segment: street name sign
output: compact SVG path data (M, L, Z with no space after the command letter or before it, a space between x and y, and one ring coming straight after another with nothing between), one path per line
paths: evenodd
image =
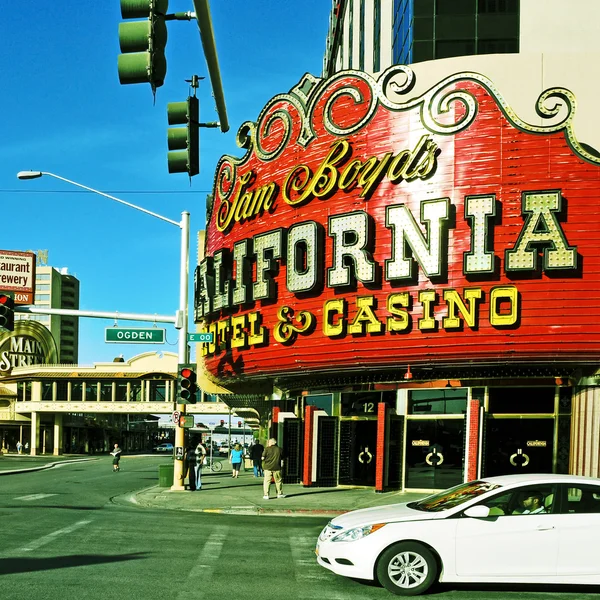
M165 328L129 328L111 327L105 329L105 343L146 343L165 344Z
M213 343L213 333L187 333L187 342L206 343Z

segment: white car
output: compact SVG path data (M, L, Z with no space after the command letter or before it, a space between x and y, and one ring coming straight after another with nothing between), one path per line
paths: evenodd
M337 574L357 579L376 580L397 595L417 595L423 593L435 582L600 584L600 479L572 475L522 474L486 478L462 484L414 502L357 510L340 515L328 523L319 536L316 549L319 564Z

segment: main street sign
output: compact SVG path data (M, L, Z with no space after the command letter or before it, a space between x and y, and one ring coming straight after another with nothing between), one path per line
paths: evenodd
M165 328L127 328L111 327L105 329L105 343L146 343L165 344Z

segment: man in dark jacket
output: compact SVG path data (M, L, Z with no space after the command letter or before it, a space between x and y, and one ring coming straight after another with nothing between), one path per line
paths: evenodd
M263 499L267 500L270 499L269 492L270 492L271 478L274 480L277 493L277 498L284 498L282 486L282 478L283 454L282 449L278 446L275 438L270 438L267 443L267 447L264 451L262 457L263 462L264 478L263 482L264 494Z
M264 446L257 440L255 444L251 447L250 452L250 457L253 462L254 477L263 477L262 461L262 457L264 450Z

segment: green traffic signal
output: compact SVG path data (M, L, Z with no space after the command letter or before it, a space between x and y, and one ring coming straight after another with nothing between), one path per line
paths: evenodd
M14 331L14 303L13 298L5 294L0 294L0 328L1 328L7 331Z
M168 7L168 0L121 0L121 12L124 19L145 18L147 20L119 23L119 41L122 54L118 55L118 68L120 84L150 83L153 90L163 85L166 74L166 60L164 52L167 40L167 29L165 21L165 17Z
M190 96L185 102L167 103L168 125L187 125L183 127L177 127L169 128L167 133L168 141L168 173L188 173L189 177L199 174L199 102L196 96Z

